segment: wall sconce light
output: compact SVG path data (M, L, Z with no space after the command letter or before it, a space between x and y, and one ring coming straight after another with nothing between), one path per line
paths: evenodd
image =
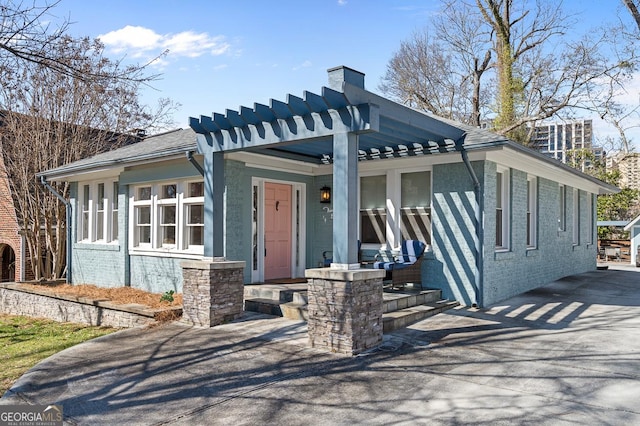
M331 190L332 189L327 186L323 186L320 190L320 202L323 203L330 203L331 201Z

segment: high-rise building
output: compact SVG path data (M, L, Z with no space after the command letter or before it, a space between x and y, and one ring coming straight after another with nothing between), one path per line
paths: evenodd
M593 133L592 120L588 119L557 122L544 122L535 126L531 140L531 147L551 157L566 163L570 151L578 149L588 149L593 150ZM601 148L595 155L603 156Z
M620 179L617 185L622 188L626 187L634 189L640 190L640 153L619 153L611 157L610 161L607 161L607 169L616 169L620 171Z

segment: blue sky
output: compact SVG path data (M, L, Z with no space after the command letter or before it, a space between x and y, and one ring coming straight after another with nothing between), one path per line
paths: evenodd
M178 126L187 128L189 116L209 115L215 112L224 113L225 109L236 109L241 105L252 107L254 102L267 103L272 98L283 100L288 93L300 96L305 89L316 93L327 81L326 70L337 65L345 65L364 72L366 88L375 92L388 62L399 46L413 31L423 29L440 3L434 0L283 0L279 1L245 0L222 1L216 0L117 0L94 2L83 0L62 0L54 10L55 14L72 22L70 32L77 36L101 37L115 58L124 57L142 63L169 48L169 54L153 66L153 72L162 72L162 79L154 83L155 90L146 90L143 98L148 104L160 97L168 97L183 105L174 117ZM584 29L614 19L622 7L620 0L581 1L565 0L567 8L577 14ZM607 132L595 123L597 136L603 136Z

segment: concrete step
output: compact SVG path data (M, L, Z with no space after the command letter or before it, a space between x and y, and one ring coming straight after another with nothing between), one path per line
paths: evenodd
M383 296L383 332L388 332L400 328L459 305L459 303L441 300L441 290L421 290L415 289L391 290L385 289ZM294 320L308 320L308 307L307 284L270 284L268 285L247 285L244 289L244 310L283 317Z
M383 332L387 333L397 329L406 327L411 324L426 318L430 317L454 307L459 306L459 302L455 301L441 300L436 302L431 302L406 308L383 314Z
M244 298L252 298L269 299L284 303L287 302L306 303L307 285L306 283L302 283L298 284L280 284L258 285L244 285Z
M383 313L393 312L394 311L428 303L432 303L441 300L441 290L431 289L433 290L409 291L385 291L383 294Z
M302 303L293 301L282 303L276 300L261 298L245 298L244 303L244 310L247 311L262 313L294 320L308 320L308 315L307 302Z

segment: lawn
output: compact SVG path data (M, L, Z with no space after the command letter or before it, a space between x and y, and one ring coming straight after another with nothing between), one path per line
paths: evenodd
M115 328L90 326L71 323L60 323L50 320L0 314L0 363L2 367L0 371L0 397L23 374L40 361L64 349L90 339L117 331Z

